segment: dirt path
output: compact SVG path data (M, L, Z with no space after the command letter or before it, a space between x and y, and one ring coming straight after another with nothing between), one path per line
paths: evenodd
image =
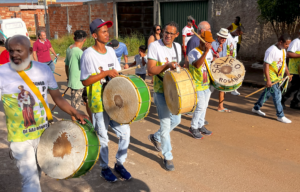
M252 114L251 109L259 96L258 94L246 99L242 98L256 89L243 87L238 90L243 94L239 97L226 94L226 107L234 111L230 113L220 113L216 111L218 92L213 92L206 118L209 122L208 129L213 131L213 135L205 137L202 141L193 139L188 132L190 125L191 117L183 115L181 124L171 133L175 168L175 172L167 172L162 167L162 155L154 150L154 148L147 138L150 133L154 133L159 127L159 122L155 107L153 104L149 115L145 120L131 125L131 142L125 167L131 172L133 179L129 182L119 181L113 184L104 181L99 175L101 170L98 165L90 172L81 178L58 181L48 177L43 174L41 180L42 190L46 192L55 191L67 192L76 191L80 192L99 191L133 192L138 191L151 191L155 192L166 191L192 192L201 191L265 191L299 191L300 187L300 144L300 111L293 110L288 108L285 112L286 116L292 120L293 124L284 124L276 121L275 111L271 98L262 109L267 114L265 118ZM0 192L21 191L20 177L16 168L8 156L8 143L6 139L7 134L2 103L0 109L0 171ZM118 140L111 129L109 133L110 141L109 145L110 153L110 166L113 167ZM61 77L55 76L63 93L66 84L62 59L56 67L56 72L62 75ZM57 108L55 118L70 118L63 112ZM70 91L64 98L70 100ZM50 101L50 108L54 103ZM85 111L83 105L80 110ZM151 90L153 85L149 84ZM150 78L146 81L150 83Z

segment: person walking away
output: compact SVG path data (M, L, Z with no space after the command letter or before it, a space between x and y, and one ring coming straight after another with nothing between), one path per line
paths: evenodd
M52 71L53 73L55 69L55 66L51 58L49 50L50 51L51 51L57 59L57 57L58 57L53 48L49 40L47 39L45 31L39 31L38 34L38 40L33 43L33 58L34 60L48 65Z
M189 41L194 34L192 31L193 29L194 31L193 24L193 20L194 20L192 16L188 16L187 20L187 24L182 30L182 45L183 55L185 59L186 57L186 50L188 41Z
M84 88L80 79L81 72L80 67L80 60L83 53L82 48L82 47L86 40L87 35L85 31L81 30L76 30L74 33L74 44L68 47L67 52L66 50L65 69L68 81L68 85L71 89L71 106L75 108L77 111L80 107L82 98L82 95ZM70 118L74 121L77 119L73 116Z
M109 125L115 132L119 139L118 148L116 156L116 162L114 168L117 173L126 180L131 179L131 174L124 168L123 164L127 157L127 152L130 141L130 128L128 124L120 124L112 120L104 110L102 101L103 99L102 95L103 89L101 82L107 77L113 78L119 75L117 71L121 70L120 64L113 49L107 45L109 38L109 28L114 24L110 21L105 22L103 19L94 19L90 25L90 31L95 41L94 45L85 50L81 58L81 80L83 85L87 87L88 104L92 112L94 126L101 144L99 160L102 168L100 176L104 178L106 181L113 182L117 181L117 177L113 174L108 165L109 161L108 151L108 144L109 140L108 135L108 127Z
M113 48L120 64L121 64L121 59L123 55L124 57L125 62L124 66L124 69L127 69L129 67L128 64L128 53L127 46L125 44L114 39L115 40L113 40L106 45L109 46Z
M171 114L167 106L164 94L163 85L163 76L166 70L173 70L179 67L179 63L181 56L181 48L180 44L174 42L174 40L179 34L178 29L178 25L174 22L170 22L164 27L164 31L163 38L150 44L148 52L148 62L147 67L149 76L154 75L154 92L153 96L155 105L156 105L159 118L160 122L160 129L156 133L148 135L148 139L152 142L154 146L157 151L162 151L164 158L163 162L166 170L170 171L174 170L173 158L171 150L172 150L170 135L170 132L180 123L181 119L181 115L175 115Z
M55 104L63 111L70 115L75 117L80 123L85 124L83 119L88 117L78 112L64 99L59 91L57 83L52 72L49 67L38 62L31 60L32 48L29 40L26 36L20 35L15 35L8 41L8 49L10 56L10 62L4 65L0 66L0 97L3 103L8 135L8 139L10 149L10 153L15 162L20 174L22 183L22 192L41 192L40 180L41 170L37 163L36 156L37 148L42 134L49 125L48 120L51 120L51 114L48 102L48 92ZM32 90L33 88L38 89L42 96L38 98ZM33 82L37 82L35 85L31 86L26 79L27 76ZM43 101L46 105L41 105ZM46 111L49 111L50 115Z
M136 68L135 73L135 74L139 76L144 80L145 80L146 76L146 71L147 65L146 67L147 62L146 47L145 45L141 45L139 48L139 54L134 56L135 61L131 64L130 63L129 67L138 66L141 68Z
M268 48L265 53L264 62L264 75L267 87L260 96L258 100L254 105L252 112L265 117L266 114L260 110L260 109L266 101L271 95L273 98L273 102L275 106L276 110L277 120L284 123L291 123L292 121L285 117L281 103L281 96L282 98L281 91L279 85L281 83L271 84L279 80L282 80L285 72L289 76L290 74L288 69L286 66L286 53L285 48L286 50L291 42L291 37L285 33L284 35L280 36L277 43Z
M0 66L9 62L9 57L8 46L8 42L10 38L7 38L5 42L5 50L2 51L0 55Z
M203 139L201 133L205 135L211 135L212 133L211 131L207 130L204 126L206 112L211 94L210 87L210 81L208 73L210 66L214 59L211 49L211 44L214 40L210 31L205 31L201 33L201 38L205 40L206 44L201 41L199 47L196 48L189 52L188 56L190 64L189 65L189 69L195 81L197 94L197 105L192 118L191 125L189 131L195 139Z
M235 19L235 20L227 29L231 32L235 31L237 28L238 27L243 25L240 23L240 19L241 20L239 16L238 15ZM239 52L242 39L242 33L240 36L239 34L237 46L237 52L236 50L237 54Z
M294 39L291 43L287 51L287 57L290 58L289 61L289 73L293 75L290 88L287 91L283 96L281 102L284 109L285 107L285 103L288 99L290 96L294 94L294 96L290 104L290 108L295 109L300 109L299 103L300 101L300 69L299 71L300 63L300 29L298 38Z

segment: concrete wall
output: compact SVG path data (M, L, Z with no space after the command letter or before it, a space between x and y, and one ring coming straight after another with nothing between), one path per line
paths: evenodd
M216 37L216 33L222 28L227 28L230 24L234 22L236 16L241 16L241 22L245 29L245 33L243 36L243 38L240 51L238 55L244 59L259 60L263 59L266 49L276 42L277 40L276 34L274 33L270 24L260 24L257 20L259 13L257 6L257 0L209 0L209 11L211 15L209 15L209 20L214 37ZM216 11L221 11L221 15L216 17Z
M90 22L97 18L100 18L106 21L110 20L113 21L113 3L91 3L77 6L62 6L58 4L54 5L49 5L48 10L49 13L50 33L52 39L57 31L59 37L68 34L67 27L68 24L72 26L70 34L73 34L77 30L83 30L90 34L89 26ZM109 33L112 38L114 35L114 30L110 29Z
M29 10L22 10L18 9L18 7L15 9L10 8L12 7L0 7L0 11L1 19L9 19L16 16L16 18L20 18L25 22L27 29L31 28L31 31L28 31L30 35L31 34L35 34L35 29L36 29L34 17L34 13L38 15L39 26L45 27L44 20L44 15L45 13L43 9ZM15 11L10 11L12 10L17 10Z

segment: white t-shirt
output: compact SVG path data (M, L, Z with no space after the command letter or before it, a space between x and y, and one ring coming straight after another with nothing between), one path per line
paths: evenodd
M90 47L83 52L80 63L81 69L81 78L80 76L81 81L88 79L92 74L98 74L100 73L100 69L98 68L102 68L103 71L114 69L118 71L122 70L121 69L120 63L119 63L113 48L106 46L105 47L107 51L105 54L101 54L91 47Z
M270 68L271 66L276 72L276 73L270 69L269 72L271 81L273 82L282 78L282 77L285 71L285 68L282 71L283 73L278 75L276 74L281 70L284 60L284 67L287 67L286 66L286 53L285 49L279 49L277 46L273 45L267 49L265 53L264 62L270 64ZM285 58L283 58L283 53L284 51Z
M232 37L232 36L229 32L228 37L226 41L227 43L227 56L231 56L235 58L236 58L237 54L237 44L239 40L239 36Z
M40 137L44 130L48 127L48 123L45 110L41 102L31 90L16 71L11 68L10 63L0 66L0 96L3 103L6 117L6 121L8 132L8 141L13 142L22 142L31 139L35 139ZM46 65L32 60L31 68L25 71L27 75L40 91L48 106L47 93L47 89L59 89L51 69Z
M142 58L139 54L135 56L134 59L136 62L136 66L140 65L140 68L136 68L135 73L138 74L146 74L147 64L147 56L144 56L144 60L146 63L144 66L142 63Z
M288 48L288 51L291 52L295 53L296 51L300 51L300 38L297 38L293 40L290 44Z
M182 50L180 44L175 42L175 45L177 50L178 56L178 61L177 59L175 49L172 43L172 48L169 48L165 46L162 39L152 42L149 47L147 56L148 60L151 59L157 61L157 62L156 66L160 66L170 62L177 62L179 65L179 63L181 60L181 56ZM163 93L163 84L161 80L155 75L154 78L154 91L157 92ZM164 73L161 73L160 76L163 77Z
M195 34L191 31L195 29L192 27L185 26L182 31L182 36L185 36L185 45L183 46L187 46L187 44L190 39L190 38Z

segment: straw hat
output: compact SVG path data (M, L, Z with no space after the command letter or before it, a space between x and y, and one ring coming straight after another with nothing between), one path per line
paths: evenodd
M228 37L228 30L224 28L221 28L219 32L216 34L219 36L227 39Z

